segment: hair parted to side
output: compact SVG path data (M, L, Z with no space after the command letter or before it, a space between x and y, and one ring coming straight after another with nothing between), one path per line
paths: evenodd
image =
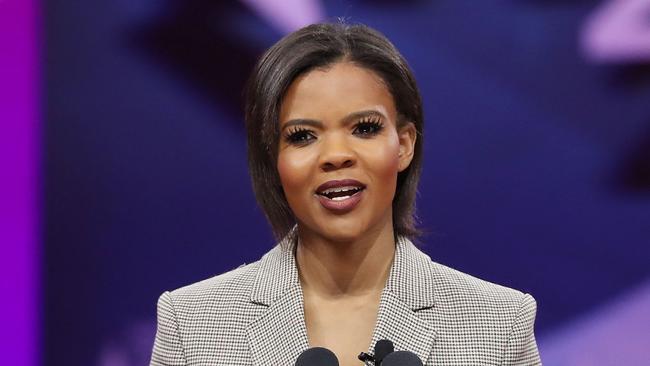
M423 135L423 115L421 97L414 77L406 61L392 43L381 33L367 26L359 24L351 25L339 23L321 23L307 26L284 37L265 52L256 65L248 82L245 93L245 120L247 132L248 160L253 189L257 200L269 221L275 237L279 240L285 237L297 223L285 197L277 169L277 157L280 134L279 129L279 111L284 96L291 83L300 75L315 69L325 67L340 61L350 62L374 72L384 81L393 97L398 115L398 127L410 122L414 124L417 134L413 158L408 168L398 174L395 197L392 201L394 236L402 235L414 240L422 233L416 228L415 201L421 168Z

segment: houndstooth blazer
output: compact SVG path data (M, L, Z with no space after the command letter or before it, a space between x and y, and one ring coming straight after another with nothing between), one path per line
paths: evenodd
M407 239L401 236L397 241L395 257L385 288L382 292L377 321L368 353L372 351L377 340L388 339L394 342L396 350L406 350L416 353L426 365L541 365L533 330L537 304L530 295L484 281L433 262ZM158 325L150 366L211 365L294 365L297 356L309 347L303 311L303 299L294 254L295 241L287 238L258 261L218 276L161 295L158 304Z

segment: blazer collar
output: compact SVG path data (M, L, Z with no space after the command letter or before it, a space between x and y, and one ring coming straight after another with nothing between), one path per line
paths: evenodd
M387 281L386 288L411 309L415 311L428 308L435 306L434 291L434 274L432 271L431 261L429 257L418 249L407 237L399 236L396 242L396 251L394 261Z
M412 242L404 236L397 237L395 257L390 271L385 290L392 292L396 297L407 305L410 309L415 311L435 306L434 289L434 277L429 257L414 246ZM289 235L261 259L257 276L252 288L251 297L252 302L268 306L293 287L300 286L297 266L294 255L297 239Z
M393 342L396 350L404 350L413 352L426 364L431 355L437 334L432 324L421 316L418 312L435 306L434 291L434 275L429 257L415 247L411 241L404 237L398 237L396 244L396 253L386 286L382 294L377 321L369 349L371 353L377 341L383 339L387 339Z
M251 293L251 302L258 305L267 307L256 320L247 325L246 329L248 341L254 365L293 365L299 354L309 347L304 316L304 303L294 253L296 238L292 235L288 235L283 240L260 260L259 269Z
M252 288L251 297L252 302L264 305L269 306L285 293L296 286L300 287L297 265L295 259L295 247L297 243L297 237L290 233L274 248L262 257L256 278Z
M251 291L251 302L268 307L266 311L247 327L249 342L255 364L267 364L287 365L292 364L300 353L309 347L304 319L304 305L294 253L297 239L294 235L289 235L261 259L257 276ZM434 277L429 257L414 246L411 241L404 237L397 237L395 256L386 285L382 293L377 320L368 352L372 352L377 341L381 339L388 339L394 342L396 350L407 350L415 353L426 363L437 334L430 323L418 316L417 312L435 306L434 291Z

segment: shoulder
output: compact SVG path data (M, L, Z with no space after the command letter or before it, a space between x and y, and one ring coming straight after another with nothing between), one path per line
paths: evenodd
M245 312L253 305L260 305L257 294L262 293L266 290L275 290L277 283L284 282L291 273L285 267L294 265L286 260L288 253L281 245L276 245L257 261L218 275L162 294L159 300L159 306L172 308L177 314L184 313L189 315L202 314L216 315L224 311L239 311Z
M431 259L429 255L416 246L409 239L401 239L399 243L395 261L398 267L397 272L399 287L405 294L404 298L432 298L431 303L437 306L457 308L467 306L474 308L497 308L501 309L515 307L521 304L529 296L520 291L490 282L439 263ZM419 301L418 304L426 305L427 301Z
M234 302L243 302L247 301L259 267L259 260L253 263L242 265L235 269L189 285L170 291L164 293L158 303L164 300L178 311L183 310L190 311L191 309L209 306L228 305Z
M235 357L245 360L248 353L245 328L264 309L251 303L251 292L261 263L257 261L222 274L170 291L164 292L159 298L157 308L157 328L152 365L164 365L193 363L195 359L213 360L215 364L227 364L222 358Z
M532 332L537 308L535 299L530 295L515 289L510 288L481 279L435 262L431 261L430 264L434 279L436 306L439 315L464 323L492 328L491 332L498 332L503 336L508 337L515 328L520 327L529 328Z
M487 281L435 262L423 253L421 257L422 267L429 270L424 272L430 279L428 291L433 292L434 302L433 306L418 312L422 318L432 324L438 335L436 343L439 351L462 363L467 363L466 349L474 349L477 360L494 359L501 359L504 364L540 364L534 333L534 326L537 306L535 299L530 295L520 291Z
M468 301L501 306L514 303L517 304L521 302L526 295L521 291L490 282L460 271L435 262L431 260L430 265L433 274L437 297L449 301Z

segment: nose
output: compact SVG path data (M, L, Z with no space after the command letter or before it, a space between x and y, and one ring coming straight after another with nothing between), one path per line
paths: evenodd
M351 147L344 137L340 137L330 136L321 140L321 149L319 163L320 168L324 171L330 171L350 167L356 165L356 156Z

